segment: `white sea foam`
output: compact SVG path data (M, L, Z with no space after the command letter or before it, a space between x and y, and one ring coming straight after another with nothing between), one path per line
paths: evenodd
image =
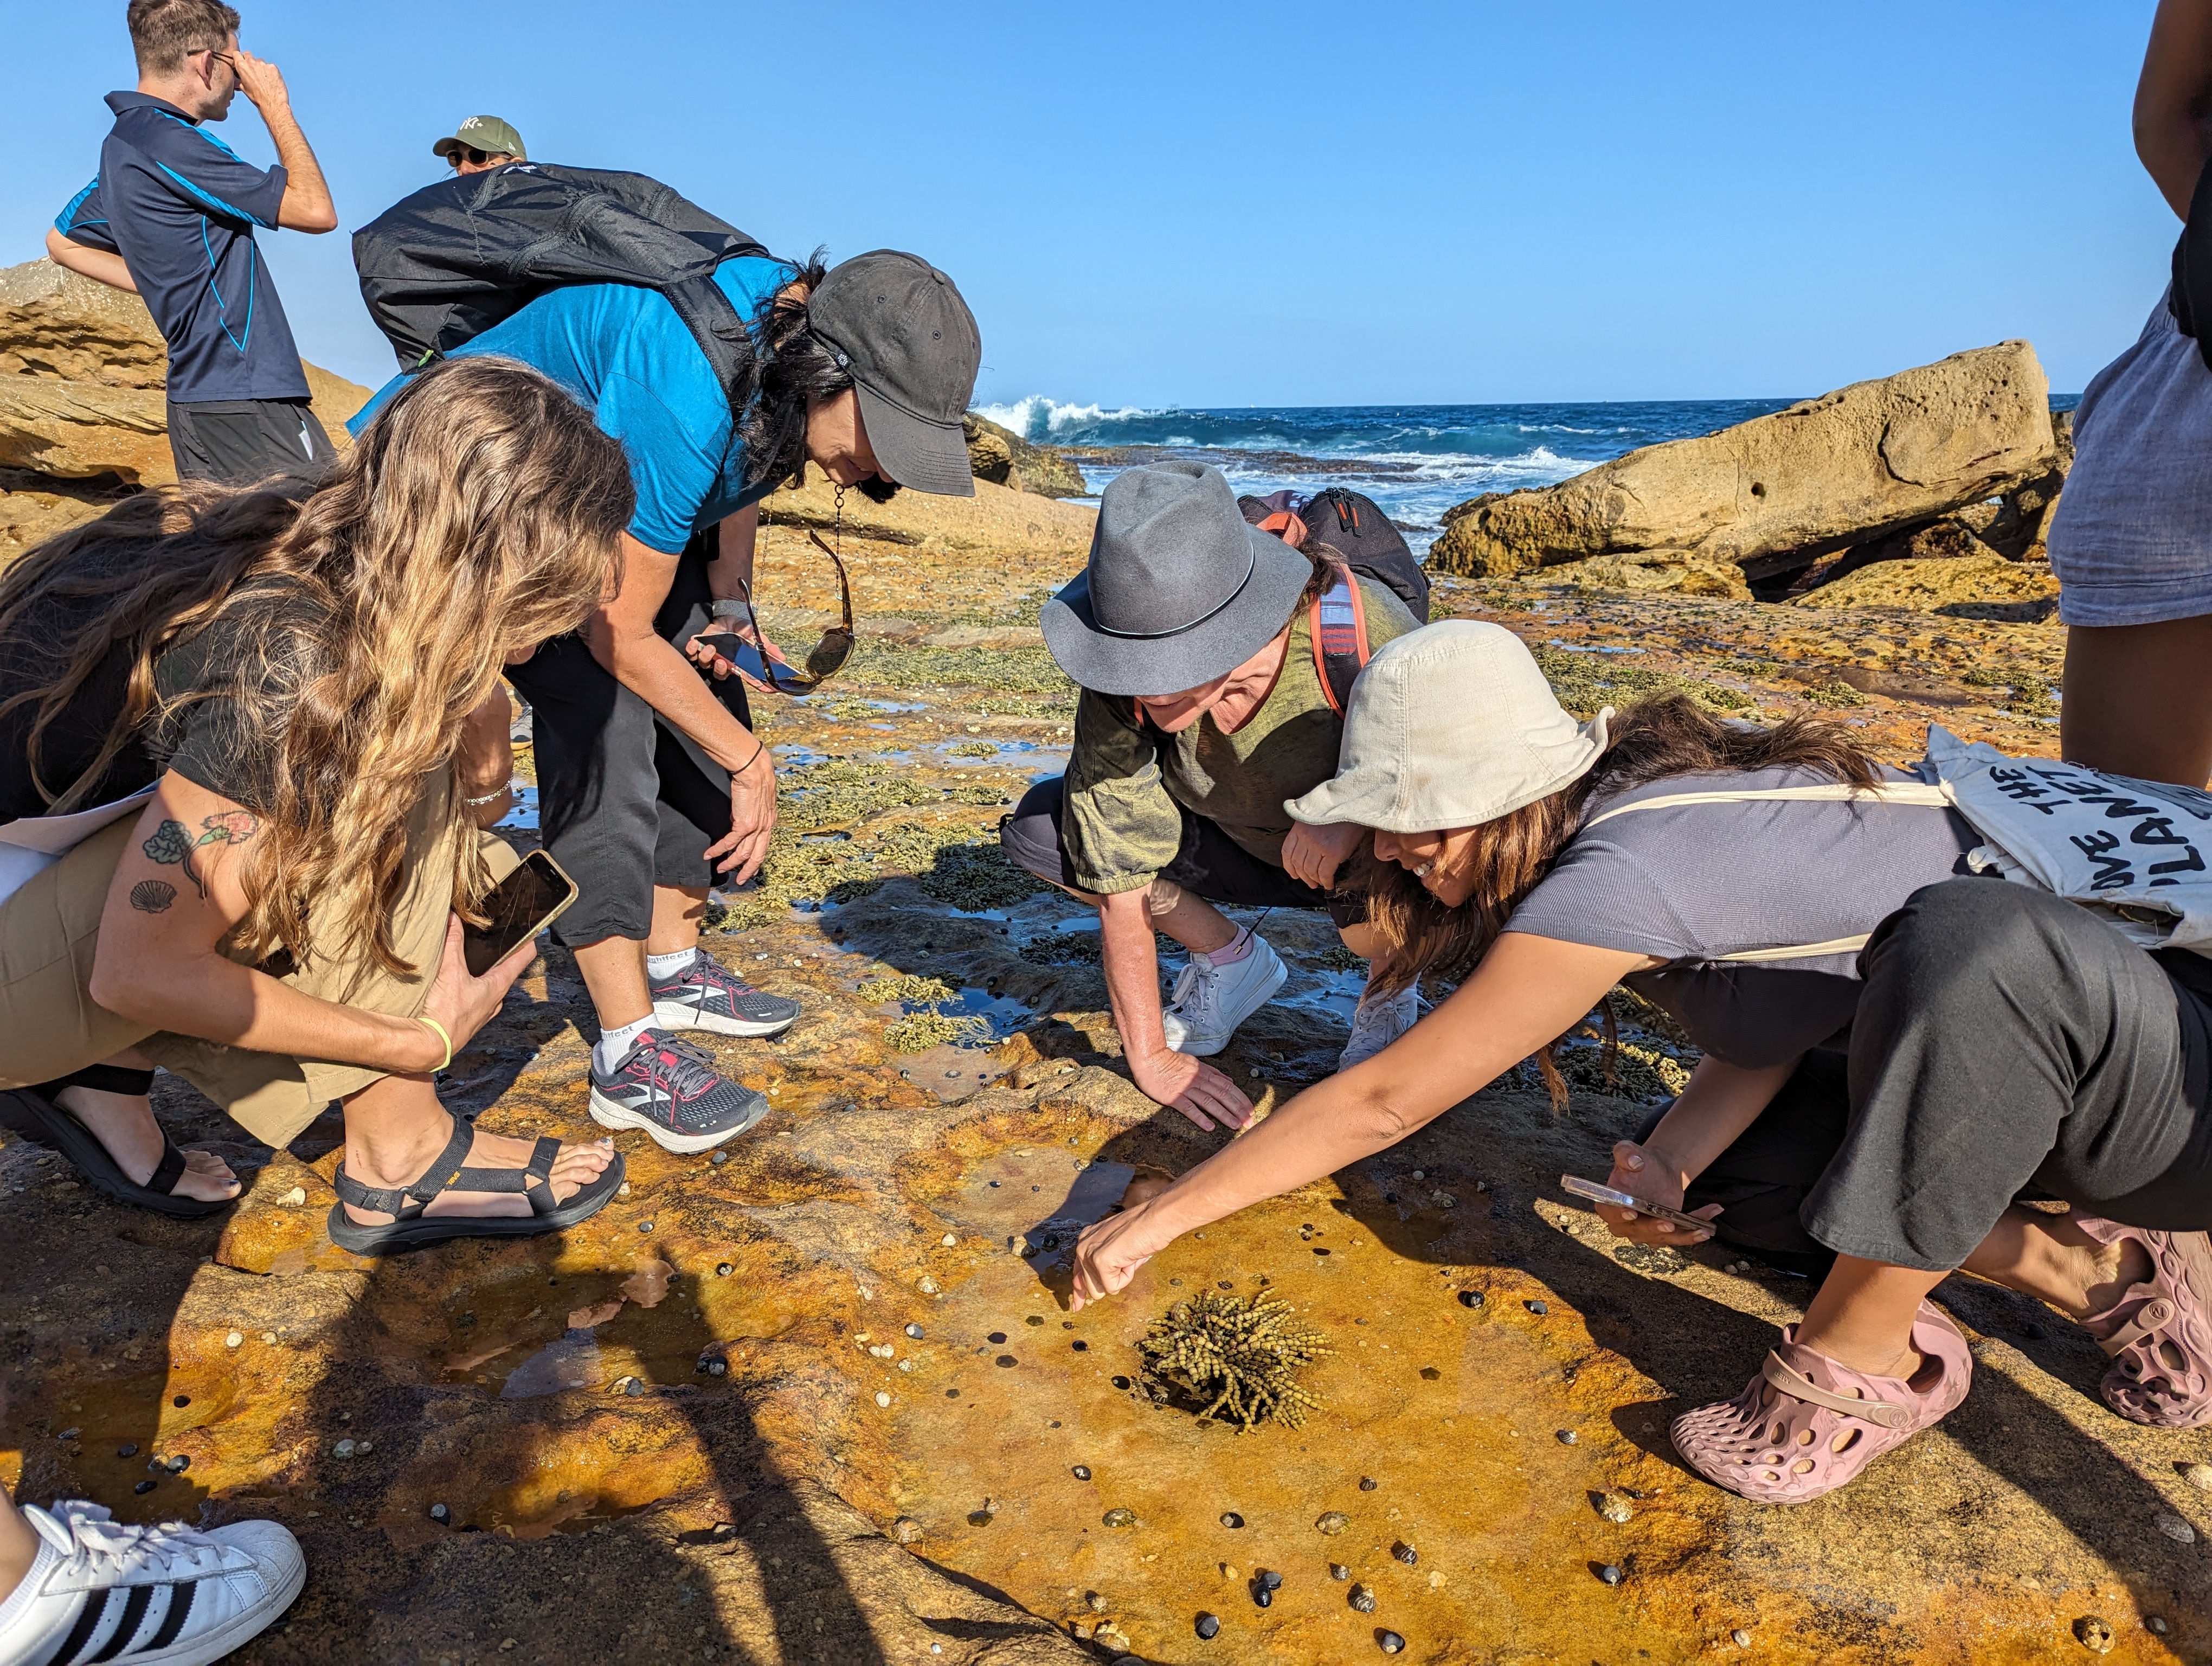
M1129 406L1110 410L1094 404L1065 404L1041 395L1032 395L1009 404L988 404L975 407L976 414L1032 441L1047 441L1072 428L1092 424L1138 420L1167 414L1161 410Z

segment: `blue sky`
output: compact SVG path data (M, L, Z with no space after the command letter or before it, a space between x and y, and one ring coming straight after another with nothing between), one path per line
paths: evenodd
M979 404L1034 395L1115 407L1798 396L2014 335L2035 342L2057 390L2072 392L2133 337L2160 292L2176 223L2132 157L2128 112L2151 0L1854 0L1850 5L1551 0L1551 3L1121 3L1109 7L845 3L768 7L718 0L479 6L428 0L248 0L243 40L283 67L344 218L339 234L264 238L305 354L361 381L380 382L393 362L357 301L347 234L441 170L428 146L471 112L507 115L540 159L653 172L781 252L910 247L953 274L980 319L985 349ZM120 0L9 8L15 161L0 179L0 261L33 258L55 212L92 174L108 119L100 95L133 81ZM242 99L222 133L249 160L274 158L264 130Z

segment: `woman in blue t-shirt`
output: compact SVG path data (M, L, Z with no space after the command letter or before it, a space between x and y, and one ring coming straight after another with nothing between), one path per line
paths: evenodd
M1806 1315L1737 1401L1687 1414L1674 1426L1677 1450L1708 1479L1760 1501L1797 1502L1838 1487L1964 1397L1972 1362L1960 1331L1925 1296L1960 1268L2036 1296L2074 1316L2116 1358L2103 1395L2121 1415L2164 1427L2212 1421L2211 1115L2202 1061L2212 1056L2212 976L2195 956L2144 953L2080 907L2001 879L1961 877L1976 838L1955 813L1860 753L1844 730L1800 718L1766 730L1717 722L1678 696L1578 725L1561 710L1526 648L1499 626L1456 620L1427 627L1379 652L1356 688L1337 777L1288 807L1300 820L1374 828L1370 923L1394 950L1392 976L1471 971L1432 1015L1377 1057L1315 1087L1173 1184L1085 1231L1078 1248L1077 1301L1109 1294L1179 1235L1391 1146L1574 1027L1621 981L1668 1010L1705 1054L1686 1091L1644 1143L1617 1147L1613 1185L1680 1212L1692 1183L1759 1143L1815 1148L1803 1232L1834 1260ZM1629 1211L1601 1209L1623 1235L1670 1239ZM2074 1206L2065 1216L2018 1207L2031 1187ZM1847 1100L1838 1072L1807 1073L1840 1049L1850 1061ZM1832 1116L1806 1115L1826 1082Z

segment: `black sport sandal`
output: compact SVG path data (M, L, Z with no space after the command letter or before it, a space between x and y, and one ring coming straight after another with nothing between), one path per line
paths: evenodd
M618 1152L600 1176L563 1204L556 1202L550 1177L562 1143L550 1135L537 1139L529 1163L520 1169L461 1167L473 1140L472 1126L448 1110L453 1130L447 1147L416 1182L402 1189L371 1189L349 1177L341 1164L332 1181L339 1199L328 1217L327 1230L333 1244L356 1254L374 1257L468 1237L530 1237L566 1229L592 1217L617 1195L624 1179L625 1163ZM528 1216L424 1215L427 1204L445 1191L520 1193L528 1197L533 1213ZM357 1225L345 1213L347 1206L395 1215L394 1221L377 1225Z

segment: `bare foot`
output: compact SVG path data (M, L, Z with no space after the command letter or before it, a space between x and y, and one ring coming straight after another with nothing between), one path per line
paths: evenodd
M152 1112L149 1098L73 1085L60 1089L55 1102L78 1119L100 1142L129 1180L142 1187L147 1185L160 1161L167 1139ZM204 1151L185 1151L185 1170L171 1189L171 1195L202 1201L220 1202L235 1197L241 1188L234 1172L222 1158Z
M402 1189L419 1180L443 1149L442 1137L424 1152L411 1147L370 1149L365 1141L349 1140L344 1162L346 1174L364 1185L379 1189ZM555 1201L564 1202L599 1177L614 1157L613 1140L604 1139L587 1144L562 1146L550 1170ZM425 1216L497 1217L529 1215L533 1212L528 1195L520 1192L454 1191L440 1192L424 1208ZM535 1140L497 1135L476 1131L464 1167L523 1170L530 1161ZM390 1224L393 1215L361 1209L348 1204L348 1218L362 1226Z

